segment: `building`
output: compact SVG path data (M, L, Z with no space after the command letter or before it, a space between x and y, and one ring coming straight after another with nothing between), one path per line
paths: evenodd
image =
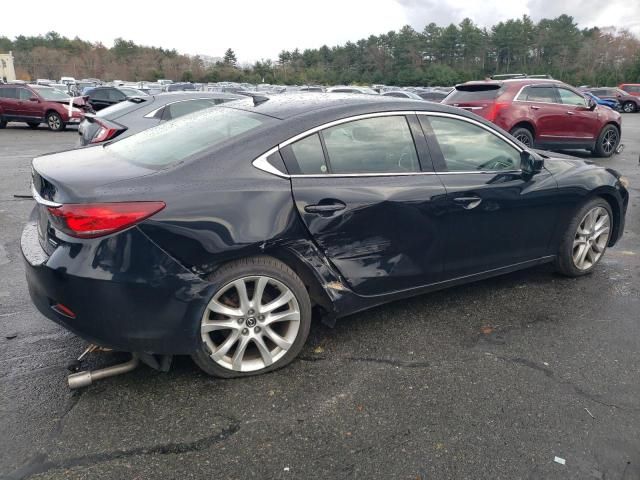
M5 82L14 81L16 80L14 65L14 58L11 52L7 53L0 53L0 79Z

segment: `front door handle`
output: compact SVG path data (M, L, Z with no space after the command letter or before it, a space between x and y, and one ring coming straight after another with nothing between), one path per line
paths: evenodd
M481 197L473 196L468 197L458 197L454 198L454 203L461 204L463 208L469 210L474 208L478 206L482 201Z
M538 110L541 108L538 106L533 105L529 107L534 110Z
M336 200L330 201L322 201L317 204L307 205L304 208L305 212L310 213L314 213L324 215L329 215L335 212L343 210L346 208L346 204L340 201Z
M567 111L567 114L570 115L574 115L574 112L572 111Z

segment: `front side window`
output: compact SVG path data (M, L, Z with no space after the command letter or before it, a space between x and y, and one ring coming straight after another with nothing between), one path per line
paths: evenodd
M432 129L444 158L448 171L490 171L515 170L520 168L520 154L518 150L494 134L478 126L465 121L446 117L426 116L421 115L420 120L425 130Z
M96 89L92 91L89 93L91 99L96 100L108 100L109 96L108 91L110 90L108 89Z
M558 88L558 92L562 103L567 105L582 106L586 106L584 97L572 91L565 88Z
M70 97L67 93L53 88L47 87L33 87L34 91L36 91L40 97L47 101L69 101Z
M322 134L329 160L329 166L331 173L338 174L361 173L391 173L414 172L420 171L416 150L409 126L404 116L387 116L353 121L323 130Z
M18 88L19 95L19 99L22 100L28 100L33 97L33 94L28 90L24 88L20 88L19 90Z
M109 89L108 92L108 100L110 101L119 102L125 100L126 97L125 94L118 90L114 89Z
M519 94L518 100L533 102L554 103L559 103L556 97L555 88L551 86L539 87L533 86L529 86L524 88L520 95Z

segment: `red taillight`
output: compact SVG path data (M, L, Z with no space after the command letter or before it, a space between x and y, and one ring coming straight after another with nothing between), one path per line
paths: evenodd
M98 124L100 128L91 140L90 143L98 143L106 141L114 137L120 129L114 128L108 126L96 119L93 121Z
M55 304L51 305L51 308L58 313L68 317L72 319L76 319L76 315L70 308L60 303Z
M495 122L497 118L500 111L501 110L509 106L509 103L503 102L494 102L488 106L484 117L491 122Z
M142 202L112 203L78 204L66 204L59 207L48 207L52 222L55 227L71 236L82 238L95 238L113 233L131 226L147 218L161 210L165 207L165 203L158 201Z

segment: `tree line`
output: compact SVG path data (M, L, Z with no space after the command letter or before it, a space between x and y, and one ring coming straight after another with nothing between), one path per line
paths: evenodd
M111 48L77 38L69 39L55 32L33 37L19 36L12 40L0 36L0 51L13 50L17 75L23 79L58 78L62 75L71 75L77 78L117 79L135 81L168 78L178 81L214 82L221 81L285 84L340 84L447 85L503 73L548 74L572 84L607 85L640 81L640 40L626 30L592 28L580 29L571 16L563 15L553 19L543 19L536 23L526 16L501 22L490 28L481 28L468 18L456 25L440 26L430 22L421 32L405 25L402 29L331 47L325 45L315 49L282 50L276 59L263 59L251 65L239 65L233 50L228 48L221 60L211 63L200 57L181 54L174 50L139 45L118 37Z

